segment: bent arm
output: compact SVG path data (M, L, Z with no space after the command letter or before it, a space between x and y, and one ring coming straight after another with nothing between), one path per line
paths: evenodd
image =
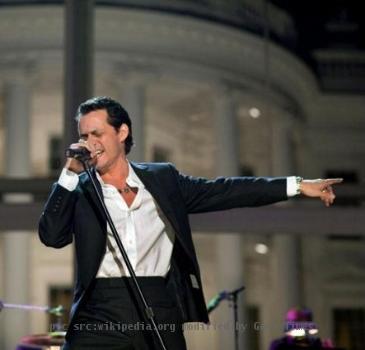
M57 183L53 187L42 214L39 223L39 228L38 230L40 239L46 246L50 246L56 248L61 248L71 243L73 239L72 234L74 213L74 209L77 199L77 195L76 191L69 191Z

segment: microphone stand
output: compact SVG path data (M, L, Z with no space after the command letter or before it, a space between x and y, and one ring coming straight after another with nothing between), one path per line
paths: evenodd
M234 330L235 346L235 350L239 350L239 337L237 324L238 322L238 301L237 303L238 294L244 290L246 288L243 286L230 292L228 292L228 297L230 301L231 301L233 305L234 317Z
M102 207L107 221L110 227L111 231L120 251L126 265L129 273L132 279L132 282L137 291L138 296L144 307L144 311L146 316L148 320L151 324L159 344L163 350L167 350L156 323L154 317L154 313L152 307L149 306L146 300L138 282L134 271L124 247L113 222L108 210L98 189L94 179L91 172L91 168L88 162L90 158L89 154L76 155L75 158L81 162L91 182L98 199L98 201Z
M61 321L61 317L62 317L65 310L63 306L61 305L56 306L58 307L42 306L27 304L18 304L6 303L1 300L0 301L0 314L3 309L15 309L29 311L36 311L45 312L51 315L52 315L56 316L57 320L56 327L56 331L62 331L63 329ZM52 331L54 330L52 325Z
M238 298L238 294L242 292L245 288L244 286L239 287L239 288L229 292L225 290L221 292L209 302L207 306L208 314L218 307L221 301L226 300L224 299L228 300L233 303L229 305L231 306L229 307L233 307L234 315L234 332L235 346L235 350L239 350L239 337L237 324L238 322L238 304L237 300Z

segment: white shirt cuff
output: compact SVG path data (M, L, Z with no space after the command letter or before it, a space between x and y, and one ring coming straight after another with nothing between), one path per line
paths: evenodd
M291 177L287 177L287 195L288 197L292 197L296 195L297 195L297 187L296 176L289 176Z
M58 180L58 184L63 187L69 191L71 191L75 190L78 184L79 180L78 174L75 173L65 168L63 168L63 169Z

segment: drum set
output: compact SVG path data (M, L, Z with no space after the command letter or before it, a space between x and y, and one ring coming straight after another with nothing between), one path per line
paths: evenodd
M5 303L0 300L0 313L4 308L11 309L19 309L29 311L39 311L48 313L48 314L56 316L57 321L55 327L56 331L45 334L28 335L21 338L19 343L16 347L16 350L60 350L65 342L65 336L66 332L60 329L62 328L61 319L65 311L64 307L60 305L52 308L48 306L41 306L18 304L13 304ZM57 329L57 323L60 326Z

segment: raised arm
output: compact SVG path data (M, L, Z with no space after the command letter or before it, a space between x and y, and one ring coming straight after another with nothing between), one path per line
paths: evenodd
M329 179L303 180L297 183L298 188L293 190L288 187L288 178L284 177L220 177L213 180L188 176L180 173L171 165L171 169L174 173L177 179L182 197L184 198L185 204L189 213L193 213L222 210L240 207L249 207L266 205L285 200L290 196L297 194L301 194L308 197L320 198L324 202L326 206L330 206L334 201L335 197L332 185L342 182L342 179Z
M246 206L248 207L265 205L270 204L287 199L286 178L245 177L221 177L211 180L183 175L171 166L173 172L174 172L178 182L180 191L185 203L188 213L194 213L223 210Z

